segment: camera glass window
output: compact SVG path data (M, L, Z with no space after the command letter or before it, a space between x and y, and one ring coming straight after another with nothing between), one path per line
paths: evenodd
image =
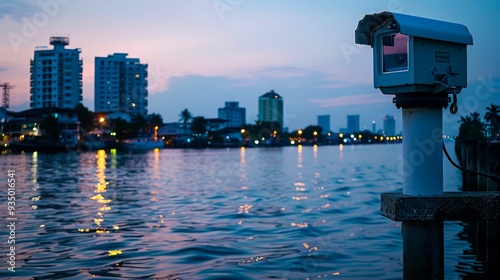
M383 72L388 73L408 70L408 36L403 34L398 33L391 35L382 37L382 41L383 49L382 47L383 65Z

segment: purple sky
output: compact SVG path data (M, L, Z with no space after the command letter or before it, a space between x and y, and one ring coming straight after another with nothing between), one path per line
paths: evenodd
M225 101L239 101L241 106L247 108L247 123L256 120L258 97L271 89L283 96L285 104L285 124L292 130L317 123L317 115L330 114L333 132L346 125L346 114L360 114L361 128L371 129L371 122L375 120L380 130L385 114L394 114L397 120L397 131L401 130L401 112L394 107L389 96L382 95L373 85L371 47L354 45L354 31L359 20L366 14L385 10L465 24L474 37L474 45L468 48L469 85L459 96L459 113L453 117L445 110L444 121L445 133L456 133L458 117L477 110L484 115L484 108L491 103L500 104L500 56L498 52L500 41L498 34L500 2L492 0L477 2L462 0L431 1L389 0L384 1L274 0L162 0L152 1L42 0L38 1L16 0L2 0L0 6L0 82L9 82L17 87L11 93L11 110L28 109L29 93L29 61L32 57L35 46L47 46L51 35L70 35L70 48L81 48L84 62L83 87L84 104L93 110L94 57L123 51L149 65L149 113L160 113L166 122L177 121L180 111L187 107L195 116L217 117L217 108L223 107Z

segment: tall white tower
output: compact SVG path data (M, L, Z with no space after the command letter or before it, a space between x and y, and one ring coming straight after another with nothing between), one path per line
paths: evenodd
M30 61L30 108L66 108L73 109L82 99L82 61L80 58L81 49L68 49L64 48L69 44L69 37L50 37L50 43L54 49L49 49L46 47L35 47L34 59Z
M283 98L277 93L273 90L264 94L259 97L258 104L259 112L258 118L259 122L274 122L279 123L280 126L283 127Z

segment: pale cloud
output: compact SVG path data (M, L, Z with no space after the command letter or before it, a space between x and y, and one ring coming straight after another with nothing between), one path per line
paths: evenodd
M383 103L387 104L387 103L391 102L393 96L385 95L381 94L377 94L364 94L345 96L337 97L333 98L319 99L313 99L309 100L309 102L317 105L317 107L323 108L344 106L366 104L374 104Z
M33 2L21 0L2 0L0 3L0 19L8 16L16 20L21 20L22 17L26 16L30 16L39 9Z
M100 0L75 1L71 0L0 0L0 35L6 40L0 40L0 66L1 82L8 82L16 86L11 97L11 106L29 101L30 83L29 62L36 46L47 45L51 35L69 35L71 40L69 48L80 48L83 61L83 96L91 105L94 98L94 57L124 52L148 65L149 101L151 112L161 113L165 120L177 120L179 111L187 107L197 114L213 117L217 115L217 108L223 106L226 100L239 101L249 115L255 115L258 110L257 97L272 89L284 96L286 109L295 116L289 126L303 127L316 122L316 114L332 114L332 127L344 127L344 114L360 114L370 127L372 120L380 120L382 115L398 113L390 97L382 95L379 90L373 88L373 50L368 46L355 45L354 30L364 14L395 9L388 7L388 1L366 1L343 2L320 0L316 1L284 0L220 1L234 6L221 19L212 1L151 0L145 6L144 1ZM474 46L468 47L469 88L463 90L458 102L466 102L465 93L475 94L477 80L492 75L495 80L499 77L498 67L500 58L491 46L500 45L498 36L493 36L500 19L497 14L500 1L489 0L487 5L478 5L473 2L444 0L437 1L390 1L400 3L398 10L415 15L465 24L474 36ZM7 36L10 31L19 34L23 40L17 53ZM469 14L480 14L483 21L478 21ZM430 4L437 9L428 9Z

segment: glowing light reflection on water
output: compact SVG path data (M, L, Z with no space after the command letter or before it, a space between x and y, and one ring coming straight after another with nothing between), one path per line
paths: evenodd
M137 278L141 277L218 279L226 277L232 279L288 278L293 279L319 278L368 279L397 279L402 277L402 250L400 223L390 221L379 214L381 192L401 190L401 180L391 174L397 174L400 144L365 146L299 146L272 149L160 150L134 154L121 153L114 150L89 153L4 155L0 157L0 168L4 175L8 169L16 168L18 182L17 274L18 278L37 277L41 279L55 277L74 277L79 280L94 277ZM460 270L463 275L463 252L470 244L455 237L462 229L459 223L448 223L445 230L446 250L446 278L456 278L455 266L461 261ZM455 190L460 182L459 173L445 167L447 190ZM6 210L6 201L2 201L0 207ZM13 277L1 271L0 277Z

